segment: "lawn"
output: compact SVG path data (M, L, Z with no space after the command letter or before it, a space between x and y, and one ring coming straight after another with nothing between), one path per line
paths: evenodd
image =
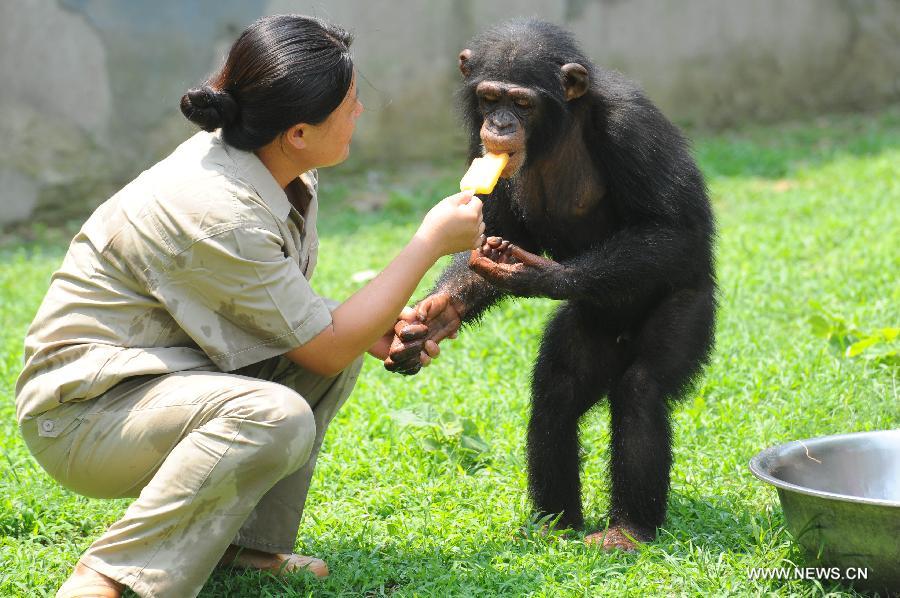
M803 562L786 529L775 492L751 476L746 463L759 449L796 438L900 427L896 361L886 357L883 342L849 358L839 347L848 340L839 330L830 341L821 335L823 324L845 324L869 334L900 322L900 106L872 114L832 117L695 137L695 151L708 180L719 224L717 255L720 296L716 351L703 379L674 413L676 444L668 518L658 540L635 553L605 553L583 544L579 535L541 535L529 520L524 454L530 370L544 322L555 307L550 300L510 300L446 345L435 364L412 379L391 374L369 357L355 393L329 429L296 548L328 560L332 574L327 580L213 573L201 596L399 595L403 596L531 595L535 596L708 595L855 595L832 582L749 580L750 567L793 567ZM128 502L89 500L62 489L35 464L20 438L14 421L13 386L21 364L22 340L55 268L60 264L70 233L33 227L0 251L0 596L52 595L84 549L123 512ZM455 188L463 163L419 166L379 177L323 173L320 262L313 283L319 293L342 300L360 286L352 274L381 267L411 235L428 206ZM607 503L608 413L602 402L584 421L581 431L586 514L590 526L603 526ZM376 198L379 210L352 209L358 197ZM419 289L420 297L440 270L436 266Z

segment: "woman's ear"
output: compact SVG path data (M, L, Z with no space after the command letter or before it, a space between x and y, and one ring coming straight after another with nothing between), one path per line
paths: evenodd
M302 150L307 147L307 142L306 137L308 125L304 123L300 123L289 128L284 134L286 142L295 149Z

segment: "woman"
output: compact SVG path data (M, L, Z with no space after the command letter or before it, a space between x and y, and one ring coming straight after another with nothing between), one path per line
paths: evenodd
M16 386L17 417L28 448L52 477L76 492L95 497L138 497L118 522L90 546L56 596L119 596L126 585L142 596L196 596L216 563L281 571L307 569L322 577L328 569L320 559L292 554L305 498L325 429L354 386L364 350L384 360L399 314L425 272L441 256L474 247L483 229L480 200L464 193L445 198L428 213L414 237L377 278L340 305L326 303L309 286L316 258L317 168L336 165L346 159L355 123L361 112L346 31L316 19L285 15L262 18L240 34L220 74L182 98L182 113L204 129L99 207L75 237L27 334L24 367ZM428 346L422 360L437 356L437 346ZM407 307L400 316L411 322L415 317Z

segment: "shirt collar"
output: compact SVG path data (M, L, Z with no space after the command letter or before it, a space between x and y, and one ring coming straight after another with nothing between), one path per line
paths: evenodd
M227 145L221 137L221 130L217 130L213 135L213 143L222 147L235 164L237 168L237 173L246 183L250 184L276 217L283 221L287 219L293 207L284 191L255 153L241 150ZM312 198L315 199L315 189L313 185L315 177L314 170L302 174L298 177L309 190Z

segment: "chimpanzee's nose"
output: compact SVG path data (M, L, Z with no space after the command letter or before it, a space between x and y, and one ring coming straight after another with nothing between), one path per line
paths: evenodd
M493 133L499 136L505 136L514 133L516 128L516 120L512 115L506 112L501 112L491 116L490 120L491 128Z

